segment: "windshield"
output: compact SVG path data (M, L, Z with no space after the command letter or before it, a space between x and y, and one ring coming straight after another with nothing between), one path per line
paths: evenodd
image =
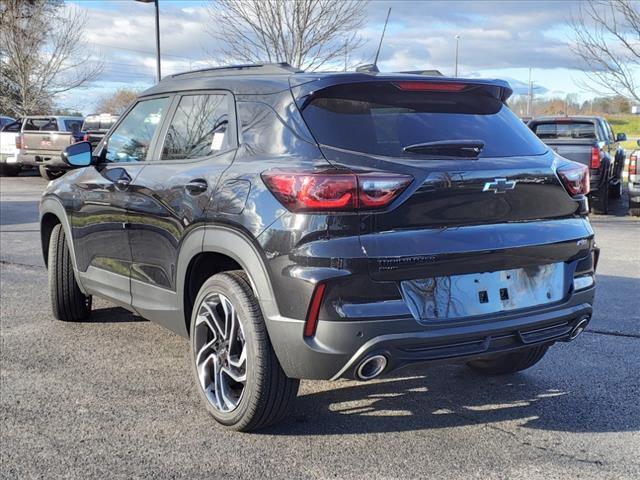
M327 88L317 93L302 110L303 117L319 144L360 152L388 156L416 156L415 153L404 151L405 147L429 142L470 140L485 143L479 157L496 157L544 154L548 148L495 96L495 91L484 86L470 86L461 91L403 91L390 82L372 82L368 83L339 85Z

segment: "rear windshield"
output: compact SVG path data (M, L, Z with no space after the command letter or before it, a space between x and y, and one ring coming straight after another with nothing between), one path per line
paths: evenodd
M364 84L348 84L329 87L317 93L303 109L302 114L317 141L322 144L354 151L386 156L417 156L402 149L407 146L437 141L458 140L481 140L485 145L479 157L496 157L544 154L548 149L495 95L495 90L483 87L469 87L460 92L402 91L390 82L373 82Z
M82 129L84 131L97 131L99 130L108 131L115 122L117 121L118 117L112 116L108 117L97 117L87 118L84 123Z
M596 139L596 134L595 125L590 122L559 122L557 123L549 122L547 123L538 123L533 125L532 128L535 133L539 138L544 139Z

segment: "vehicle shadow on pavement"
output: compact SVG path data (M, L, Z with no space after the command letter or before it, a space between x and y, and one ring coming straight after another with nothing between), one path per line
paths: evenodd
M474 425L498 425L502 422L514 421L527 428L557 431L582 432L640 431L640 416L637 412L615 411L617 405L628 405L628 399L616 399L616 395L626 396L612 381L608 390L613 395L606 395L599 389L586 388L588 383L558 388L567 381L552 382L526 373L497 377L481 377L460 365L440 365L421 370L419 375L386 379L369 383L346 381L333 384L334 388L299 397L294 417L261 433L287 436L351 434L429 430Z
M143 322L147 322L147 320L130 312L124 308L118 307L108 307L106 308L94 308L91 313L89 323L120 323Z

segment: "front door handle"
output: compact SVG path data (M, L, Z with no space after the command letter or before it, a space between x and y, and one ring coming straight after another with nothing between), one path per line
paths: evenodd
M185 188L187 192L193 195L198 195L205 192L208 188L208 183L203 179L195 179L185 184Z

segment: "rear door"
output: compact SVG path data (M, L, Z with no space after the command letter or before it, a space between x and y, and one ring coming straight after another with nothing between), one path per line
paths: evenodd
M178 257L184 241L192 233L202 235L205 216L222 172L232 163L237 145L234 100L229 92L211 91L203 92L185 93L176 97L149 165L133 180L130 187L132 195L129 210L131 227L129 231L132 254L132 291L133 305L142 315L175 330L183 328L183 324L177 325L176 320L182 321L176 299Z
M477 272L551 263L577 252L575 239L590 235L582 220L573 220L578 205L566 192L555 172L557 158L502 102L499 91L491 86L447 83L389 81L335 86L316 93L303 108L302 114L329 161L356 171L378 171L411 175L414 181L386 210L374 213L361 214L361 240L363 251L371 258L370 271L374 279L391 280L457 272ZM469 157L455 145L466 142L485 144L478 156ZM405 148L420 145L434 146L433 142L446 142L441 149ZM569 249L539 246L570 241Z

